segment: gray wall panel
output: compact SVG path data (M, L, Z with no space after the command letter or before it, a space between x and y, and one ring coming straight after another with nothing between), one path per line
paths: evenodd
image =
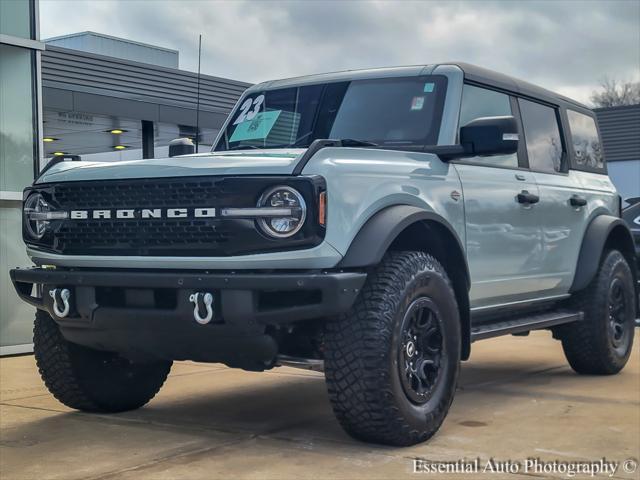
M65 48L81 50L87 52L111 56L134 61L154 64L171 68L178 68L179 60L179 52L174 50L115 37L94 32L79 32L81 33L72 34L45 40L47 44Z
M172 106L159 105L159 122L170 123L195 126L196 121L196 113L195 109L188 109ZM200 111L199 122L201 127L207 127L219 129L226 118L226 114L223 114L214 112Z
M47 109L66 111L72 111L115 116L130 119L188 125L195 125L196 113L194 109L156 104L82 92L75 92L49 87L43 88L44 104ZM212 128L219 129L226 118L226 114L200 110L200 126L204 128Z
M602 138L604 151L607 162L630 161L640 161L640 105L600 108L594 110L598 119L598 124Z
M81 112L89 112L135 119L153 120L158 118L158 105L152 103L131 101L124 99L114 98L106 96L96 95L79 92L74 92L74 111Z
M104 95L120 98L193 109L196 103L197 77L195 73L135 62L63 48L47 46L47 50L42 55L42 73L44 86ZM200 95L201 110L227 114L242 93L251 84L205 75L201 75Z
M66 90L51 88L43 88L43 102L46 107L51 109L68 111L73 110L73 92Z

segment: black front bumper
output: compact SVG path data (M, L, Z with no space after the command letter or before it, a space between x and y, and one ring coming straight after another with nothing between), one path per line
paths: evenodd
M344 312L351 307L366 279L366 273L354 272L257 273L95 270L80 269L71 270L32 268L11 270L10 275L19 296L25 301L49 313L56 321L67 340L93 348L161 358L220 362L252 369L268 366L278 353L277 343L268 333L268 326L288 325L297 321L327 317ZM204 326L196 322L190 296L199 291L213 294L213 320ZM70 291L70 312L65 318L59 318L54 311L54 301L48 293L53 290L64 288Z

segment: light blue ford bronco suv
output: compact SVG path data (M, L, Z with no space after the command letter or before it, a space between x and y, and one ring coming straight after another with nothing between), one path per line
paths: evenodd
M620 215L621 200L608 176L594 113L581 104L525 82L467 64L449 63L326 74L266 82L247 89L229 116L210 153L195 154L187 141L172 145L172 158L106 163L63 161L49 166L24 193L23 235L35 267L10 271L19 296L37 308L34 332L35 357L46 386L64 405L85 411L117 412L141 407L159 391L175 359L211 362L257 371L285 365L324 370L334 412L344 429L356 439L394 445L410 445L431 438L443 421L454 398L461 360L468 360L474 340L547 328L560 340L570 366L580 374L615 374L625 366L632 348L637 298L634 243Z

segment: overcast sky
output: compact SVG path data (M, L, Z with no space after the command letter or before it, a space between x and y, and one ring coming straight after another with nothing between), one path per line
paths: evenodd
M180 68L195 71L197 67L197 36L203 34L203 73L250 82L336 70L385 66L434 63L450 60L466 61L519 77L585 102L605 75L623 81L640 80L640 0L562 1L483 1L440 2L432 1L290 1L90 0L40 0L41 38L89 30L180 50Z

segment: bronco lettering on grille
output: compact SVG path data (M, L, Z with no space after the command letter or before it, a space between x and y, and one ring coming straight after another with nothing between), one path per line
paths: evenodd
M212 207L204 207L202 208L174 208L162 209L158 208L132 209L107 209L85 210L71 210L68 217L72 220L82 220L91 219L95 220L114 219L141 219L164 218L187 218L191 217L198 218L216 218L216 209Z

